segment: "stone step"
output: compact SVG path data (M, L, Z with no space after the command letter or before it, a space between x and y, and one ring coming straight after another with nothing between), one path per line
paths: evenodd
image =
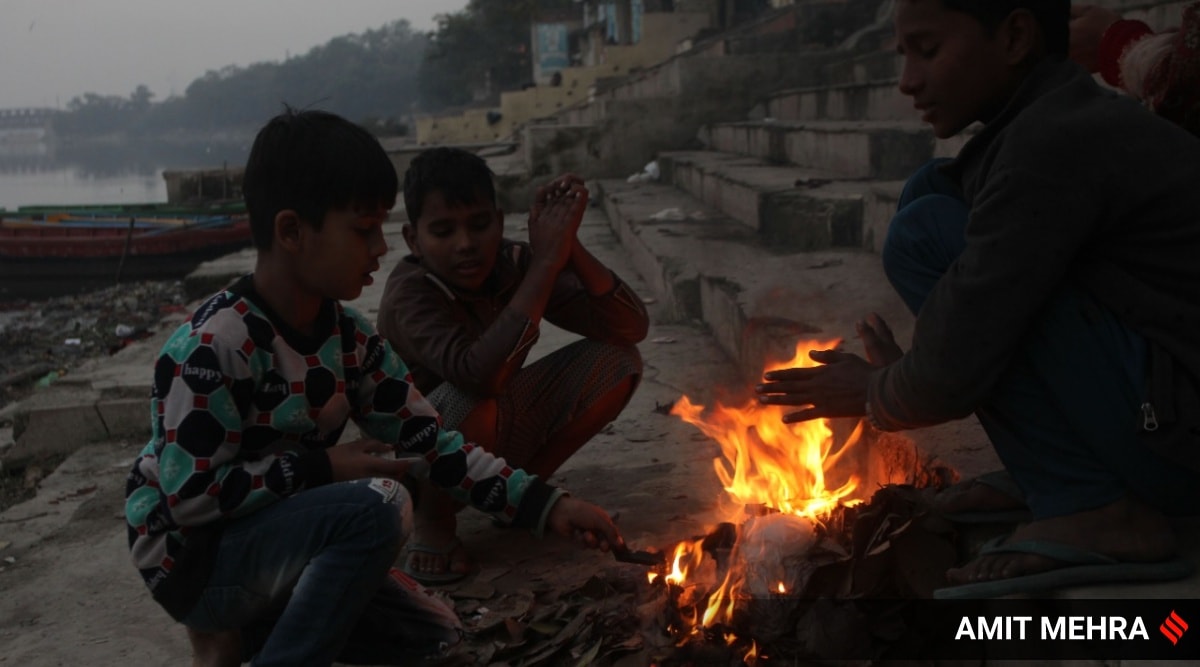
M841 179L904 180L919 166L933 157L953 157L978 128L973 127L950 139L937 139L927 124L899 121L780 121L768 120L716 124L704 127L699 134L700 140L711 150L759 158L772 163L793 165L828 172Z
M829 85L846 85L867 83L881 81L897 81L903 68L903 58L893 49L872 51L872 52L833 62L827 68L827 81Z
M753 231L710 205L667 184L606 180L596 182L596 196L603 204L611 225L640 274L646 279L667 316L702 321L749 381L759 381L765 362L791 358L797 341L802 338L830 341L853 336L853 323L869 312L876 312L903 329L896 334L906 337L911 316L887 285L878 255L857 249L789 252L763 242ZM683 215L663 216L664 211L675 211Z
M658 159L662 183L675 186L758 234L762 242L780 248L806 251L835 248L875 249L890 219L903 184L899 181L839 181L830 172L791 166L771 165L762 159L712 151L660 152Z
M768 116L782 121L837 120L852 121L915 121L920 118L913 106L912 100L899 92L896 80L882 81L782 90L772 95L766 103Z
M12 433L15 443L0 452L0 458L8 465L21 465L25 462L43 457L69 453L90 443L127 438L137 441L149 438L151 427L148 401L149 387L140 386L109 389L104 391L81 387L60 391L54 389L32 395L20 403L14 416Z
M886 121L812 121L806 122L765 120L710 125L701 130L700 139L712 150L760 158L769 162L825 171L841 179L902 180L935 155L957 150L957 145L941 147L928 126L918 122Z

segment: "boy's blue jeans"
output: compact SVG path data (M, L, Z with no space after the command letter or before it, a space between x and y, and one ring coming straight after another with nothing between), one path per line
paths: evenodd
M404 577L389 576L389 570L413 527L411 500L405 488L393 480L362 480L327 485L307 490L228 523L222 535L215 566L199 603L182 622L200 631L241 629L244 659L252 659L255 665L329 665L336 660L358 664L405 664L439 654L460 640L460 626L453 610Z
M1170 514L1192 514L1200 510L1200 494L1194 494L1200 476L1170 463L1138 442L1146 391L1147 344L1142 336L1121 324L1114 315L1081 290L1064 286L1052 297L1022 341L1017 353L988 400L975 411L998 455L1022 491L1035 519L1063 516L1103 506L1131 494ZM966 246L965 231L969 210L956 184L935 168L945 160L936 160L922 167L905 185L881 254L886 275L914 315L918 315L928 294Z

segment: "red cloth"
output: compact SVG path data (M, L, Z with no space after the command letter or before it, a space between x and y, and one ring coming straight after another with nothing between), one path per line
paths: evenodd
M1118 20L1111 25L1102 36L1097 56L1100 72L1105 81L1113 86L1123 87L1121 78L1120 65L1120 60L1126 49L1138 40L1153 34L1152 29L1145 22L1133 20Z
M1145 80L1141 95L1154 112L1184 127L1200 137L1200 1L1184 9L1180 28L1173 39L1171 49L1150 71Z

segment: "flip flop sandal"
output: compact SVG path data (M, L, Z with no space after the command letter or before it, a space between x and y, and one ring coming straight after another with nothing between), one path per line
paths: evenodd
M1190 576L1195 568L1191 562L1179 559L1156 562L1136 562L1120 561L1103 554L1061 543L1045 540L1029 540L1007 543L1000 537L988 542L980 551L980 556L1010 553L1031 554L1045 557L1064 563L1060 568L1009 578L966 584L933 590L934 599L982 599L1041 592L1073 586L1109 583L1155 582L1179 580Z
M441 549L417 542L406 543L401 552L402 564L400 569L403 573L420 583L426 585L442 585L456 582L464 578L473 571L457 572L448 569L451 564L451 554L463 544L456 538ZM412 556L417 553L429 554L444 557L447 569L441 572L428 572L415 570L412 566Z

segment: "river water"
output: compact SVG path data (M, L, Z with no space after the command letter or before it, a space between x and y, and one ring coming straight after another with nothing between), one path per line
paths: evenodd
M165 170L214 168L244 164L249 143L170 146L148 141L140 144L98 143L82 146L43 146L39 144L16 146L0 143L0 211L15 212L22 206L109 205L126 204L167 203L167 189L163 174ZM51 294L38 291L35 284L0 284L0 329L4 323L3 311L15 301L22 299L41 299ZM96 285L80 283L79 290L92 290Z
M163 203L167 201L167 191L161 167L142 172L132 171L103 174L91 174L75 166L55 165L37 169L0 171L0 207L11 212L22 206L41 205Z
M0 207L11 212L21 206L48 205L165 203L167 199L166 184L162 177L163 171L170 169L210 169L244 164L249 146L249 139L241 141L173 143L148 140L137 142L97 142L73 145L46 145L39 143L16 145L0 143Z

